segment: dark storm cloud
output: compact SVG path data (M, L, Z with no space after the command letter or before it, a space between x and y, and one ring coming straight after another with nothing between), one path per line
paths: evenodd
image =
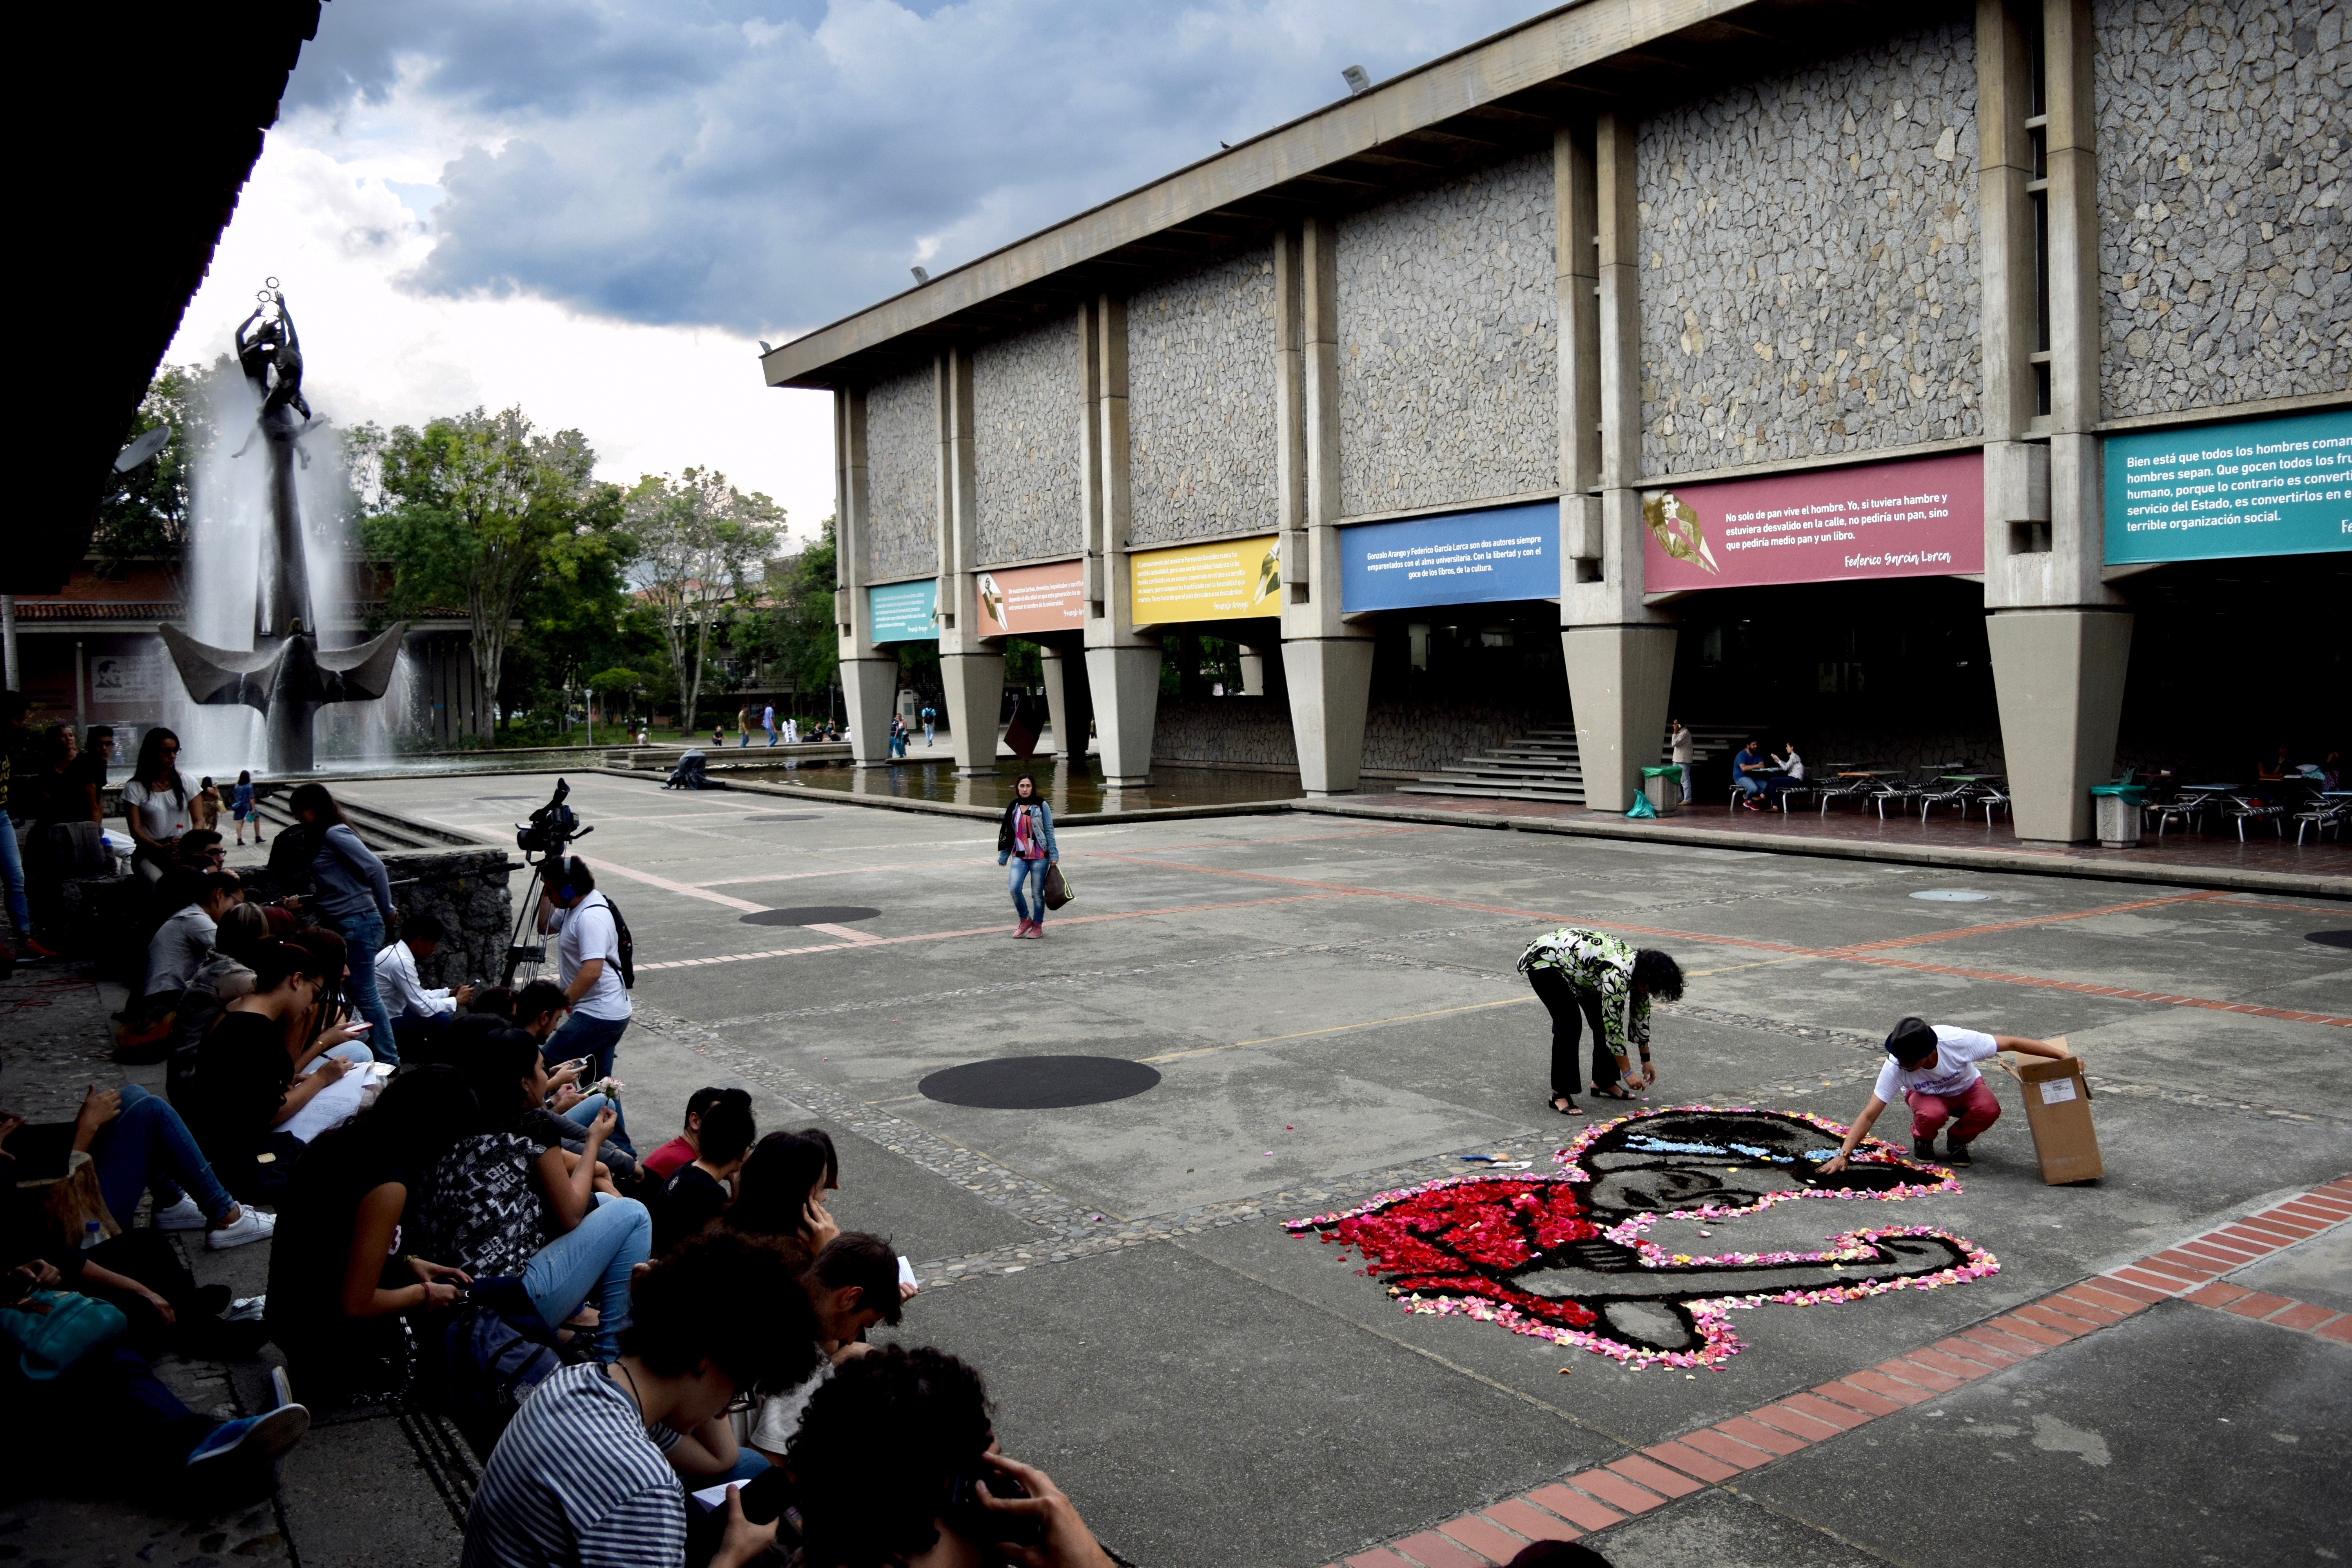
M448 163L432 220L436 243L414 285L444 296L536 294L592 313L644 322L711 324L772 335L810 328L905 287L926 238L939 241L931 270L951 266L1344 94L1339 68L1360 62L1380 78L1548 8L1538 0L981 0L925 5L864 0L688 5L646 0L503 5L430 0L335 0L299 68L288 107L328 111L386 100L397 80L455 110L494 117L509 133Z

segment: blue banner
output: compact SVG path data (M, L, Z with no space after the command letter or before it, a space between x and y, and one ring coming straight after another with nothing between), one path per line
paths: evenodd
M1548 501L1347 526L1341 531L1341 608L1347 613L1507 601L1558 599L1560 595L1559 503Z
M2352 409L2326 413L2112 435L2105 440L2105 560L2110 564L2352 551Z
M937 578L868 586L866 590L871 640L877 644L934 639L940 635L936 618Z

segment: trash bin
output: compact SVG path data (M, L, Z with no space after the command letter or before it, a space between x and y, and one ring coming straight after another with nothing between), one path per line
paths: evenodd
M2145 786L2128 784L2093 785L2096 837L2103 847L2113 848L2136 847L2139 841L2142 805L2147 791Z
M1682 769L1678 764L1658 767L1643 767L1643 772L1644 791L1654 811L1661 816L1677 813L1683 797L1682 784Z

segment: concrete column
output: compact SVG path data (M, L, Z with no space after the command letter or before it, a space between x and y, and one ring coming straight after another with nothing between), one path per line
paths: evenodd
M1603 555L1598 498L1592 493L1601 483L1601 313L1595 126L1588 120L1558 128L1554 136L1556 303L1558 321L1558 408L1563 602L1567 586L1580 580L1599 581Z
M1295 288L1276 288L1276 343L1297 342L1299 418L1280 425L1278 470L1297 479L1278 499L1292 509L1284 517L1283 666L1303 787L1311 797L1353 792L1360 780L1373 654L1370 626L1343 622L1340 597L1339 353L1335 223L1325 217L1310 217L1277 243L1277 279L1295 278ZM1288 362L1276 353L1278 398Z
M868 578L866 541L869 500L866 398L862 390L846 388L834 392L834 426L836 469L836 588L835 610L841 678L856 767L887 766L887 729L895 700L898 670L895 654L874 646L866 589Z
M1043 646L1041 667L1054 742L1054 756L1066 761L1082 764L1087 752L1093 706L1083 649Z
M2074 844L2094 836L2090 786L2112 779L2132 626L2128 613L2083 607L2011 611L1991 616L1988 626L2017 837L2021 840Z
M1240 645L1238 659L1240 669L1240 695L1256 697L1265 696L1265 647L1261 645Z
M1127 315L1125 300L1107 293L1088 301L1082 312L1086 419L1081 434L1088 611L1085 635L1086 662L1105 784L1138 786L1148 783L1158 694L1160 651L1156 641L1136 633L1131 614L1129 547L1130 507Z
M942 681L950 741L960 775L994 773L1003 700L1004 658L1001 647L981 638L973 620L977 521L972 360L969 348L952 345L939 356L937 408L940 424L938 626Z
M1599 427L1592 451L1563 443L1563 461L1597 464L1598 505L1581 510L1562 570L1562 645L1588 810L1622 813L1640 788L1640 768L1662 761L1676 633L1670 618L1644 603L1640 479L1642 471L1639 299L1639 212L1635 184L1635 123L1622 114L1601 115L1594 127L1591 191L1598 311L1592 329ZM1584 202L1576 184L1580 168L1573 144L1565 159L1556 159L1556 196L1573 216Z
M844 659L839 666L855 763L859 768L888 766L888 728L895 707L898 668L895 657Z

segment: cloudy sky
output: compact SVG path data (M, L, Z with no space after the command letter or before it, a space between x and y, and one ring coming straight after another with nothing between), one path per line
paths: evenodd
M312 404L341 421L415 422L474 405L520 404L541 426L583 428L615 480L702 463L776 497L803 531L832 509L827 398L762 387L754 340L782 341L908 286L910 263L941 270L1339 97L1349 63L1382 78L1553 6L1543 0L330 0L239 208L169 357L180 363L219 353L266 275L280 278L303 336Z

